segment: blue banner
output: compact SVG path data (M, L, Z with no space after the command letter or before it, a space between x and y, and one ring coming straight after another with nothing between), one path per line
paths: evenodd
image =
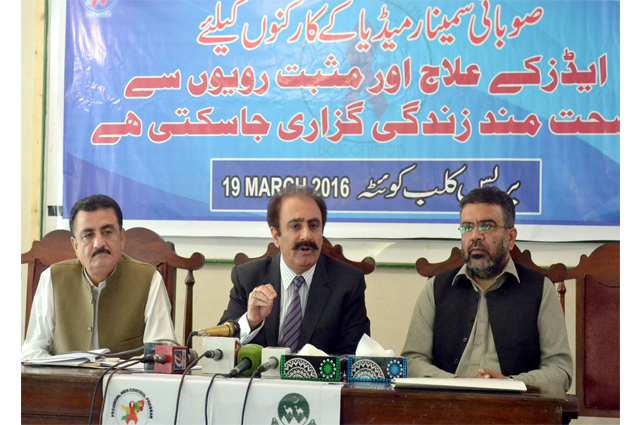
M264 223L268 199L281 186L297 182L316 187L328 204L330 221L347 223L426 224L458 222L458 200L476 186L495 185L514 196L519 225L618 228L620 221L620 3L615 1L291 1L242 0L224 1L67 0L65 46L63 192L65 218L76 200L93 193L109 194L121 204L126 219L206 223L244 221ZM365 237L376 237L375 228Z

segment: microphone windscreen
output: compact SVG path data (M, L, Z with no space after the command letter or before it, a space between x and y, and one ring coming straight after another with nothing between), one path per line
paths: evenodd
M261 356L263 348L262 346L255 344L247 344L242 346L238 352L237 364L241 363L245 358L251 360L251 367L248 369L242 372L242 375L249 376L260 366L261 362Z

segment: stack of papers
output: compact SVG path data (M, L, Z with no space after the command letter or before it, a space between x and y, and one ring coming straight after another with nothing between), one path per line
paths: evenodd
M527 391L526 385L522 382L511 379L489 379L467 378L397 378L391 381L394 388L410 388L455 389L478 390L501 391Z
M105 361L102 357L100 362L96 362L96 358L101 357L109 352L109 349L99 349L86 352L69 352L53 356L45 357L23 361L22 364L26 366L78 366L86 363L93 364L101 364ZM111 366L115 362L110 362Z

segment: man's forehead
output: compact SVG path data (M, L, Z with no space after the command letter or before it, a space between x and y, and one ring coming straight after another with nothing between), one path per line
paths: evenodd
M284 199L281 206L280 213L281 218L288 216L301 214L303 210L311 210L313 215L315 216L317 212L317 218L321 217L321 213L320 209L316 203L313 199L306 196L292 196Z
M477 221L495 221L497 222L503 219L503 207L497 204L478 203L466 204L463 208L460 215L460 222Z
M75 218L75 226L81 226L84 228L103 227L109 225L118 226L118 220L114 210L110 208L108 209L100 209L93 211L79 211Z
M87 232L94 231L98 228L101 230L111 229L116 230L118 226L114 223L108 223L106 224L101 224L97 226L94 226L90 224L88 224L80 229L79 230L84 233Z

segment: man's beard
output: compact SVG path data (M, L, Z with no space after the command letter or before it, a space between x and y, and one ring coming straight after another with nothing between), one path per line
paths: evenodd
M470 245L467 251L462 250L464 260L472 276L482 279L491 279L496 277L502 270L504 264L508 256L508 235L506 235L502 244L498 247L496 252L492 255L480 242ZM485 260L480 263L476 262L472 263L470 256L468 251L474 248L480 248L484 250L489 257L489 259Z

